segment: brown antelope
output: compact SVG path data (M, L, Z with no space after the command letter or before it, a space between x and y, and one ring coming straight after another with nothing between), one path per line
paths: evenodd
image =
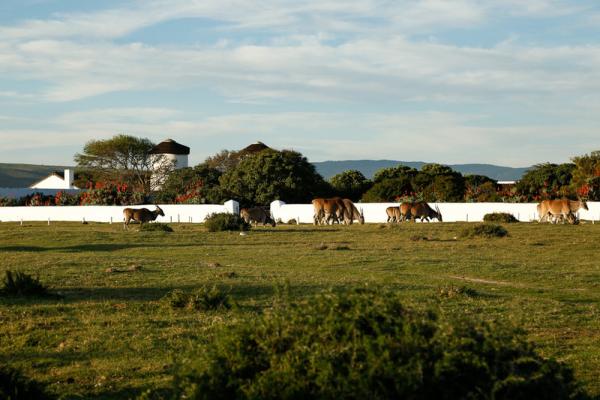
M164 216L165 215L162 209L157 205L155 205L157 210L151 211L145 208L137 209L130 208L126 208L123 210L124 222L124 229L127 229L130 221L133 220L138 222L142 224L145 222L154 221L159 215Z
M256 224L261 223L264 227L264 225L269 224L273 227L277 226L275 222L272 218L266 211L259 207L254 207L252 208L242 208L240 211L240 215L243 220L247 223L254 223Z
M589 210L586 202L581 200L575 201L564 199L558 199L556 200L545 200L537 205L537 211L539 215L539 223L552 217L552 222L556 223L558 219L562 219L563 223L566 221L573 224L578 220L575 216L579 209Z
M325 199L319 198L312 200L314 211L314 215L313 217L315 225L322 224L326 224L338 222L338 223L347 216L346 207L343 200L339 197Z
M388 223L392 222L398 222L398 224L401 220L400 207L398 206L395 207L391 206L393 207L388 207L386 208L387 220Z
M364 217L363 213L358 210L354 204L350 199L342 199L344 207L344 221L349 224L352 224L354 220L358 220L360 224L364 224Z
M437 205L435 210L430 207L426 202L415 202L410 209L410 215L414 222L420 218L422 223L425 220L429 221L430 218L436 218L440 222L442 222L442 216L440 211Z
M402 202L399 207L399 222L405 221L411 218L411 209L413 205L413 203L407 202Z

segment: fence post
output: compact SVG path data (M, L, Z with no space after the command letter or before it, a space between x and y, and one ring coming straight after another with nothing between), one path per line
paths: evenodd
M48 218L48 227L50 224L50 218Z
M113 218L111 215L110 220L110 222L108 223L112 224L113 222Z
M171 214L170 219L170 223L174 222L173 221L173 218Z
M177 214L177 223L180 223L180 214Z
M21 216L20 221L20 225L23 226L23 219Z
M467 212L466 217L466 222L470 221L469 220L469 217Z

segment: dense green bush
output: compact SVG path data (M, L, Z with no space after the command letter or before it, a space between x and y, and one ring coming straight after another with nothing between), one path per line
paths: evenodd
M42 296L48 296L50 295L46 286L41 283L38 278L35 278L23 272L14 272L7 270L0 289L0 295L7 296L25 297Z
M461 321L454 323L439 320L433 313L416 312L402 306L396 293L355 292L347 294L325 294L300 304L282 305L258 318L234 326L215 336L215 341L177 369L174 381L176 398L197 399L380 399L404 398L417 399L561 399L584 398L570 368L556 361L542 358L520 333L512 329L492 324Z
M247 223L238 215L226 213L215 213L210 215L205 219L204 223L209 232L228 231L246 231L250 229L250 224Z
M222 309L227 309L231 308L231 304L229 295L220 289L216 286L208 287L204 286L192 293L187 293L180 289L176 289L170 292L163 298L163 302L172 308L185 308L191 310L199 310L204 311Z
M168 224L160 223L146 223L141 225L140 230L143 231L152 231L157 232L155 231L164 232L173 232L173 230Z
M515 223L519 221L511 214L509 213L498 212L494 212L496 213L491 213L485 214L483 220L486 222L490 222L511 223Z
M503 237L508 235L508 231L503 227L499 225L488 223L484 223L467 227L462 231L460 236L465 238L472 237L484 237L488 238L497 237Z
M38 382L30 379L21 374L19 371L7 366L0 365L0 399L15 400L47 400L54 399L54 397L46 393L44 386Z

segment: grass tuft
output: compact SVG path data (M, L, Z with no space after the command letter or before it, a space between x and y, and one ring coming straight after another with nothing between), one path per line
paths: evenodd
M510 223L515 223L519 221L510 213L498 212L494 212L496 213L491 213L485 214L483 218L484 222L489 222Z
M0 289L0 295L15 297L46 297L50 295L47 287L40 282L39 278L35 278L23 272L14 272L7 270Z
M475 289L464 286L456 287L458 286L450 285L448 286L440 287L438 293L440 298L452 298L462 296L471 298L479 296L479 293Z
M140 231L151 232L173 232L173 230L168 224L160 223L145 223L147 224L142 224L140 228Z
M226 213L215 213L210 215L205 219L204 224L209 232L232 231L248 231L250 228L250 224L246 223L239 215L237 215Z
M461 233L460 236L464 238L482 237L489 238L500 237L504 237L508 235L508 231L503 227L499 225L487 223L482 223L484 224L479 224L465 228Z

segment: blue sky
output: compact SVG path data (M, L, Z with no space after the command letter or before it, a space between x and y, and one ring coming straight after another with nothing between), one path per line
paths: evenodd
M337 159L387 159L432 161L446 163L483 162L522 167L541 162L566 162L570 157L600 149L600 3L596 1L526 0L331 1L243 0L2 0L0 8L0 161L45 164L72 164L73 155L88 141L125 133L157 141L170 137L191 147L190 163L194 165L222 149L239 149L259 139L273 147L297 149L313 161Z

